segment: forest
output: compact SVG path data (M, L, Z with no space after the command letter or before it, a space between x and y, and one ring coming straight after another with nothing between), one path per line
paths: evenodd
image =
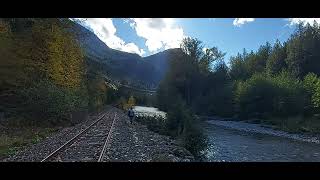
M8 117L22 117L24 124L41 124L54 125L66 121L69 117L69 113L77 111L81 111L85 109L93 109L97 108L112 98L112 89L105 86L102 78L99 74L101 71L99 67L85 59L84 53L75 38L75 33L68 30L71 25L69 19L45 18L5 18L0 21L1 30L0 43L1 64L0 67L0 83L1 111ZM107 96L106 91L110 91Z
M272 45L268 42L260 46L259 50L249 52L245 49L234 57L230 58L229 65L226 64L224 58L225 53L221 52L217 47L210 48L203 51L204 46L202 41L195 38L187 38L182 42L181 47L182 53L172 56L170 62L171 62L169 71L160 84L158 91L158 104L159 108L165 111L170 111L175 104L185 104L194 114L201 115L227 117L236 120L250 120L256 123L263 123L275 125L282 130L297 132L319 132L320 128L319 118L320 106L320 27L315 21L312 25L308 24L304 26L301 24L297 26L295 31L288 40L282 43L278 40ZM185 123L182 121L177 123L177 126Z

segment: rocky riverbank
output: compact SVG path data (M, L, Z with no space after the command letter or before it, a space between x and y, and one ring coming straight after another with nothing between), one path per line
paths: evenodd
M115 161L144 162L157 162L161 161L172 162L187 162L194 161L194 158L191 153L184 148L179 146L175 141L166 136L160 135L149 130L148 130L146 126L141 124L137 122L130 124L128 117L118 109L117 117L116 121L114 125L114 131L112 132L111 141L107 149L105 161Z
M207 121L207 122L215 125L238 130L243 131L255 133L259 133L264 134L276 136L288 138L300 141L313 143L320 144L320 135L314 136L316 135L299 134L295 134L273 129L271 127L267 127L264 125L258 124L254 124L238 121L230 121L215 119L211 119Z

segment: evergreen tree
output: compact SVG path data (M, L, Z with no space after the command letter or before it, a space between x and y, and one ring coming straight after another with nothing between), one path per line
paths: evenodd
M309 23L305 26L302 24L299 25L295 33L291 37L288 41L287 50L287 55L286 62L288 65L289 70L301 78L307 74L308 72L312 72L320 76L320 54L319 50L320 46L320 32L319 25L315 22L312 27Z
M286 50L285 46L282 45L279 40L277 40L272 50L271 54L267 60L266 68L267 70L267 74L269 75L273 75L278 73L282 70L286 68L286 64L285 60L286 56Z

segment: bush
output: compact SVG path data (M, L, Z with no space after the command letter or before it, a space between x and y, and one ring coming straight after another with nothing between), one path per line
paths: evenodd
M167 114L167 117L166 126L171 136L182 139L182 143L184 147L192 153L195 157L200 158L201 153L205 148L207 146L207 142L206 137L203 133L201 127L199 126L200 122L198 120L192 112L185 104L182 100L179 100L171 107Z
M319 110L320 106L320 81L318 81L317 85L316 83L316 88L315 92L312 97L312 101L314 105L314 107L316 107L319 113L320 108Z
M166 119L165 119L161 116L137 116L136 119L139 122L147 126L148 129L157 133L165 135L168 135L168 132L166 128Z
M137 121L143 124L147 125L148 129L160 134L167 135L177 139L181 140L181 144L188 150L197 158L201 158L201 152L205 149L207 145L207 141L206 137L203 133L201 127L199 126L200 122L198 120L190 110L186 106L184 102L180 99L174 104L167 108L169 109L165 120L162 116L137 116Z
M207 138L202 131L200 125L199 127L199 122L196 122L196 118L193 118L191 122L187 122L186 125L184 133L182 138L184 147L192 153L195 157L199 159L202 158L202 152L206 149L207 145Z
M237 105L237 109L239 112L241 117L245 118L252 117L262 117L272 112L272 108L273 102L272 100L275 95L275 90L271 82L262 74L256 74L246 81L241 81L237 84L235 92L235 101Z
M106 104L113 103L118 98L117 95L117 90L112 88L113 87L106 83L101 74L97 69L98 73L94 72L89 72L87 75L87 85L89 100L89 110L93 112L101 110ZM94 71L92 70L90 69L90 71Z
M47 80L42 80L44 81L39 82L28 88L21 91L21 95L24 100L24 114L31 117L35 120L39 120L44 121L48 120L53 123L57 123L62 120L66 120L71 112L84 109L87 107L87 103L88 101L85 92L80 90L76 91L72 91L67 89L61 88L55 85L51 82Z
M305 99L305 95L303 84L297 79L289 73L284 71L277 75L269 77L264 74L256 74L246 81L241 81L237 83L235 90L235 102L237 106L238 111L243 118L253 117L256 118L269 118L272 116L280 116L297 115L302 114L304 110Z
M302 82L287 71L283 71L278 75L269 79L273 82L273 83L276 90L276 96L274 99L274 111L273 115L285 117L283 116L294 116L303 114L304 110L306 97L306 93Z
M191 121L192 117L184 102L179 98L176 102L169 107L168 108L167 117L166 126L170 135L174 137L176 137L182 134L184 130L185 124L185 122L190 121Z
M316 74L312 73L308 73L304 78L303 83L306 90L308 94L308 110L311 111L312 115L314 113L319 113L320 111L320 78L318 78Z

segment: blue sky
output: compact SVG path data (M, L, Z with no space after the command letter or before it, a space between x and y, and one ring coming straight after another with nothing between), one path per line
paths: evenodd
M82 22L81 24L91 30L104 42L110 47L119 50L136 53L142 56L146 56L171 48L179 47L179 43L183 37L187 36L197 38L203 42L207 48L215 46L222 51L227 53L224 61L228 62L230 56L234 56L245 48L249 51L256 51L260 45L265 44L268 40L272 45L278 39L282 42L288 39L295 29L295 25L301 22L305 23L315 20L320 22L320 18L292 18L288 19L282 18L179 18L174 19L170 18L95 18L81 18Z

